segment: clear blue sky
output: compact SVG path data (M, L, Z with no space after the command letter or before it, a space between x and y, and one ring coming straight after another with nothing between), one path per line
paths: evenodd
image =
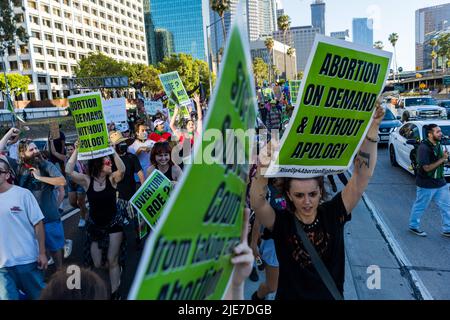
M388 35L394 32L399 33L399 40L397 44L397 54L398 66L406 70L415 70L415 11L420 8L449 3L449 0L344 0L325 0L326 6L326 34L335 31L339 31L350 30L350 39L352 39L352 19L355 17L368 17L374 19L374 41L381 40L385 45L384 50L389 51L394 51L388 40ZM292 21L291 26L311 25L311 15L310 4L314 1L310 0L281 0L282 5L285 10L285 14L289 15Z

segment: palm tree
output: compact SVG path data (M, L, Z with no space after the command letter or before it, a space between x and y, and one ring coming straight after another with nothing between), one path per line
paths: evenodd
M230 0L210 0L210 5L212 10L218 14L221 20L223 32L224 40L224 44L226 40L226 33L224 17L225 12L229 10L230 8Z
M373 46L375 48L381 50L383 50L384 46L384 43L381 41L376 41Z
M435 52L435 48L437 45L437 41L434 39L433 38L430 42L430 44L432 47L432 53L430 55L432 59L432 72L434 73L436 70L436 61L437 55L438 57L436 50Z
M290 57L290 61L292 62L292 58L295 53L295 49L291 47L289 47L287 51L287 55ZM287 74L286 76L286 81L287 79ZM292 63L291 64L292 66Z
M269 53L269 59L268 63L269 67L269 82L271 82L271 73L270 71L273 59L273 52L274 42L273 38L267 38L264 43Z
M278 17L277 23L278 25L278 29L282 31L283 33L283 41L285 45L287 45L286 40L286 34L290 27L291 22L289 16L287 15L282 15ZM286 68L287 70L286 62L286 53L285 51L284 58L284 68L285 78L286 76Z
M450 33L446 33L439 36L437 40L437 45L439 48L438 52L437 50L437 55L442 58L443 67L443 71L445 72L448 65L449 65L450 59Z
M393 33L389 35L389 41L392 45L394 49L394 83L395 81L395 77L397 70L397 65L396 48L396 44L399 38L399 36L397 33Z

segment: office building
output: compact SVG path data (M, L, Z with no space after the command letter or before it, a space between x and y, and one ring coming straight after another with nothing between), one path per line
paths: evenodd
M374 43L373 36L373 19L365 18L354 18L353 21L353 41L354 43L359 44L370 47L372 48Z
M333 39L334 38L341 40L349 41L349 31L348 29L344 31L331 32L330 35Z
M418 70L431 69L432 61L431 57L430 42L437 34L450 28L450 3L424 8L417 10L415 14L415 23L416 55L416 69Z
M311 18L312 26L320 29L320 34L325 34L325 8L326 6L323 0L315 0L311 5Z
M100 51L119 61L134 63L147 63L146 43L144 26L143 5L140 0L29 0L23 2L25 12L17 6L14 11L20 13L20 23L27 31L30 37L27 45L17 45L5 55L6 72L19 73L30 77L29 93L16 97L17 100L42 100L66 97L71 94L68 85L68 79L73 77L78 61L90 52Z

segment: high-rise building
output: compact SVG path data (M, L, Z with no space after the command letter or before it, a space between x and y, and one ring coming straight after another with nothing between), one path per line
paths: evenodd
M277 17L277 22L278 20L279 17L284 15L285 14L284 9L277 9L276 13Z
M373 38L373 19L365 18L354 18L353 21L353 42L359 44L367 46L372 48L374 43Z
M166 57L170 56L171 54L175 53L174 46L174 39L173 34L169 31L165 29L158 29L158 28L154 30L155 40L155 49L156 59L157 61L161 61Z
M303 26L299 27L291 27L287 33L286 40L286 44L296 50L297 66L297 71L305 71L305 68L310 55L316 34L320 34L320 29L316 27L310 26ZM275 31L273 35L275 40L279 41L284 43L284 39L283 32L279 31Z
M146 63L147 59L143 9L141 0L126 0L121 1L103 0L29 0L23 2L24 9L16 7L14 11L20 13L20 24L26 29L30 37L27 45L16 44L5 56L6 72L20 73L29 77L31 81L29 92L15 98L19 100L37 100L52 99L69 96L71 92L68 86L69 78L73 76L79 60L91 52L99 51L119 61L134 63Z
M297 71L296 62L296 56L295 52L291 57L287 55L288 46L278 41L274 40L274 46L270 54L265 45L265 38L261 38L250 42L250 48L252 60L258 57L263 59L266 64L275 66L275 70L278 70L277 75L286 80L284 59L286 58L286 69L287 79L295 79ZM272 57L269 57L271 53Z
M249 37L250 42L258 39L260 35L260 10L258 2L258 0L247 0L247 25Z
M153 27L154 33L157 30L165 30L164 36L160 33L159 37L165 37L169 46L171 41L173 45L171 48L163 48L163 52L184 53L192 55L195 59L206 60L207 51L206 38L206 27L209 21L209 2L202 0L144 0L149 2L149 17L146 21L151 21L152 28L148 27L147 30L151 33ZM149 50L155 53L155 59L151 63L159 62L158 48L156 46L157 41L149 44L155 47ZM148 39L155 38L156 32L155 35L147 34Z
M271 34L277 30L276 4L275 0L259 0L259 12L260 28L258 36Z
M450 3L446 4L424 8L417 10L415 14L416 50L416 69L420 70L425 69L430 69L432 64L430 56L431 52L429 49L430 45L429 43L434 36L432 34L447 30L450 26Z
M348 41L349 39L349 31L348 29L344 31L331 32L330 35L332 38L336 38L336 39Z
M320 34L325 34L325 8L326 6L323 0L315 0L311 5L311 18L312 26L320 29Z

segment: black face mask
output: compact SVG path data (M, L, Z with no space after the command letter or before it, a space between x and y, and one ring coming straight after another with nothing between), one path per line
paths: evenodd
M123 142L117 145L117 151L119 154L123 154L127 152L127 148L128 148L127 144L124 142Z

